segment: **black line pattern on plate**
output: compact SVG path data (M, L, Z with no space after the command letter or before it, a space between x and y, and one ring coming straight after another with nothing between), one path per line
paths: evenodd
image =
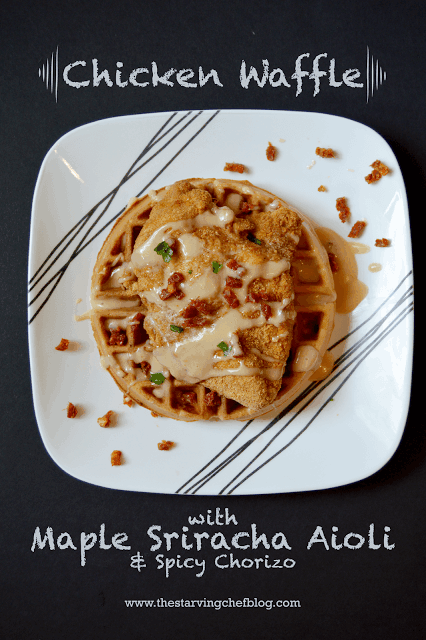
M336 375L332 378L307 401L296 414L295 417L306 407L326 388L358 359L359 360L340 384L323 403L314 415L292 440L284 446L235 485L228 492L229 495L249 478L265 466L285 450L303 434L314 421L326 406L336 395L356 370L364 361L369 354L380 344L395 327L398 326L413 309L413 304L409 304L392 322L372 343L369 347L364 350ZM249 467L250 467L290 423L295 418L291 418L260 452L219 492L219 495L223 494L228 487Z
M295 400L253 437L244 443L235 451L186 489L183 493L190 493L194 494L235 460L254 443L261 436L268 431L287 414L299 405L315 390L317 391L292 416L270 440L268 444L240 471L233 478L219 493L220 495L258 459L295 418L325 389L354 364L353 368L332 394L321 406L314 416L293 439L267 460L246 476L229 490L229 495L244 482L290 446L310 425L321 412L331 399L342 387L358 367L373 350L413 309L412 301L401 311L364 349L354 356L366 342L381 330L384 325L398 309L402 305L413 295L413 288L411 284L400 298L396 301L388 312L355 343L340 356L335 362L330 376L325 380L311 383ZM365 321L331 346L329 351L356 332L374 317L384 305L391 301L393 296L412 273L411 270L389 295ZM225 452L246 429L252 421L248 421L244 426L228 444L194 475L175 492L180 492ZM341 368L336 375L332 376L339 367ZM347 366L341 367L349 358Z
M117 213L100 229L87 239L89 235L108 210L121 187L165 149L204 112L200 110L152 155L140 165L135 167L161 140L183 122L193 112L188 112L166 130L167 126L178 113L173 113L150 140L115 188L105 196L86 214L80 220L57 244L40 266L30 280L29 293L33 290L35 286L41 282L61 256L94 215L98 208L106 202L102 210L77 244L70 257L65 263L41 288L28 304L29 308L42 295L49 285L54 283L43 300L30 319L29 324L35 319L52 295L72 261L113 222L124 212L124 208ZM160 169L149 181L137 195L139 198L151 185L209 124L221 111L217 110L181 147ZM61 248L59 252L55 257L55 253Z
M65 241L70 234L81 225L85 224L89 218L93 215L94 211L110 197L114 195L114 192L118 189L116 187L100 200L88 213L84 215L68 233L64 236L52 250L44 261L34 274L28 283L33 283L33 286L29 289L30 291L37 282L33 282L36 277L56 251ZM168 119L160 128L158 132L154 135L148 143L145 148L130 168L123 179L119 184L124 184L125 178L137 162L154 146L155 142L159 140L159 134L175 116L177 113L173 113ZM56 262L58 258L63 252L63 251L54 259L52 263L43 273L41 277L45 275L50 268ZM188 112L181 120L181 121L189 115ZM172 126L169 131L173 128Z

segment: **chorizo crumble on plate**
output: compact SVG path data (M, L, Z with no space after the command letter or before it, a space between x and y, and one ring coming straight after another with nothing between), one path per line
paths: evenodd
M78 412L76 406L69 402L67 408L67 418L74 418L76 417Z
M389 168L385 164L378 160L376 160L370 165L373 169L373 171L365 177L365 181L369 184L376 182L389 173Z
M237 172L242 174L246 170L245 165L237 163L226 163L224 169L222 170L226 171Z
M315 151L316 155L317 155L323 158L334 158L335 156L335 152L330 148L323 148L317 147Z
M325 186L323 185L321 185L318 189L319 192L326 192L327 190Z
M163 440L157 445L159 450L164 450L166 451L171 449L175 444L174 442L170 441Z
M366 222L362 221L357 221L353 226L349 234L348 233L348 237L352 238L356 238L360 236L364 229L366 225Z
M120 466L122 463L121 459L122 453L122 452L118 450L114 450L111 454L111 465L114 466Z
M59 351L64 351L68 349L69 345L69 340L62 338L60 342L60 343L54 348Z
M390 246L390 240L388 239L383 238L381 239L376 239L375 244L376 247L386 247Z
M339 213L339 217L342 222L346 222L349 218L351 213L349 207L347 206L347 202L346 197L336 198L336 209L337 209Z
M268 161L273 161L276 159L277 151L276 147L274 147L269 141L266 151L266 156Z

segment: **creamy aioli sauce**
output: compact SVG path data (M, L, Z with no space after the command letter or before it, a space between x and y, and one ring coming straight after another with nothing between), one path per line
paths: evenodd
M123 308L136 307L140 305L140 301L139 297L126 300L114 297L107 297L101 298L92 296L91 304L93 309L99 310L108 309L116 309Z
M174 378L190 383L195 383L210 377L222 376L230 373L234 375L253 375L257 370L247 368L241 362L239 369L219 369L214 367L214 355L218 350L218 344L223 341L228 344L232 344L233 335L240 329L263 325L265 321L263 317L252 319L242 317L238 309L231 309L212 325L204 328L175 343L155 349L155 355L159 362L169 369ZM282 373L282 367L279 374L275 380L279 378ZM265 372L266 378L269 375ZM275 375L275 371L270 375Z

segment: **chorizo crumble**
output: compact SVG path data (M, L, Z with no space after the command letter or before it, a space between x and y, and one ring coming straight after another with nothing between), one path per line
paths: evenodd
M60 351L64 351L68 349L69 345L69 340L67 339L62 338L60 342L55 348L56 350Z
M378 160L376 160L370 165L373 169L373 171L365 177L366 182L369 184L376 182L389 173L389 168L385 164Z
M237 172L243 174L246 169L244 165L243 164L235 163L228 163L228 161L225 165L224 170L225 171Z
M277 151L276 147L275 147L270 143L272 142L268 142L268 146L266 150L266 156L268 161L273 161L276 159Z
M362 221L357 221L353 226L349 234L348 233L348 237L352 238L356 238L360 236L366 225L366 222Z
M376 247L386 247L390 246L390 240L388 239L383 238L381 239L376 239L375 244Z
M336 208L339 213L339 217L342 222L346 222L349 218L351 213L349 207L348 208L346 197L336 198Z
M76 417L78 412L77 407L70 402L69 401L67 408L67 418L74 418Z
M124 346L127 342L127 336L126 332L122 329L121 328L117 328L110 331L109 345L113 346L117 345L120 346Z
M336 254L329 252L328 254L329 262L332 273L335 273L339 271L339 267Z
M114 450L111 454L111 465L114 466L119 466L122 464L121 460L122 452L118 450Z
M208 391L210 392L206 393L204 401L205 401L206 406L212 407L219 406L221 403L221 399L219 395L216 391Z
M171 449L175 444L173 441L169 441L163 440L157 445L159 450L164 450L166 451Z
M102 427L105 428L109 427L111 423L111 418L114 413L114 412L110 410L103 416L97 419L98 424Z
M315 151L316 155L317 155L323 158L334 158L335 156L335 152L330 148L323 148L317 147Z
M327 190L325 186L323 185L321 185L318 189L319 192L326 192Z

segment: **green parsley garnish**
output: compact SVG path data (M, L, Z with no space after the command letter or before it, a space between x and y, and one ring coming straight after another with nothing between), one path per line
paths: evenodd
M223 265L215 261L213 261L212 264L212 268L214 273L216 274L219 272Z
M232 346L229 346L223 341L216 346L222 350L224 355L227 356L232 350Z
M192 270L190 270L189 269L188 274L192 274Z
M184 331L184 328L176 325L171 324L170 327L171 331L175 332L180 333Z
M171 259L173 254L173 251L170 246L166 241L162 241L164 242L159 243L155 249L154 250L157 254L162 256L164 261L164 262L168 263Z
M150 381L158 385L162 384L165 380L165 376L161 373L150 374Z
M247 237L249 241L250 241L258 245L260 245L262 244L261 240L255 237L252 233L248 233Z

